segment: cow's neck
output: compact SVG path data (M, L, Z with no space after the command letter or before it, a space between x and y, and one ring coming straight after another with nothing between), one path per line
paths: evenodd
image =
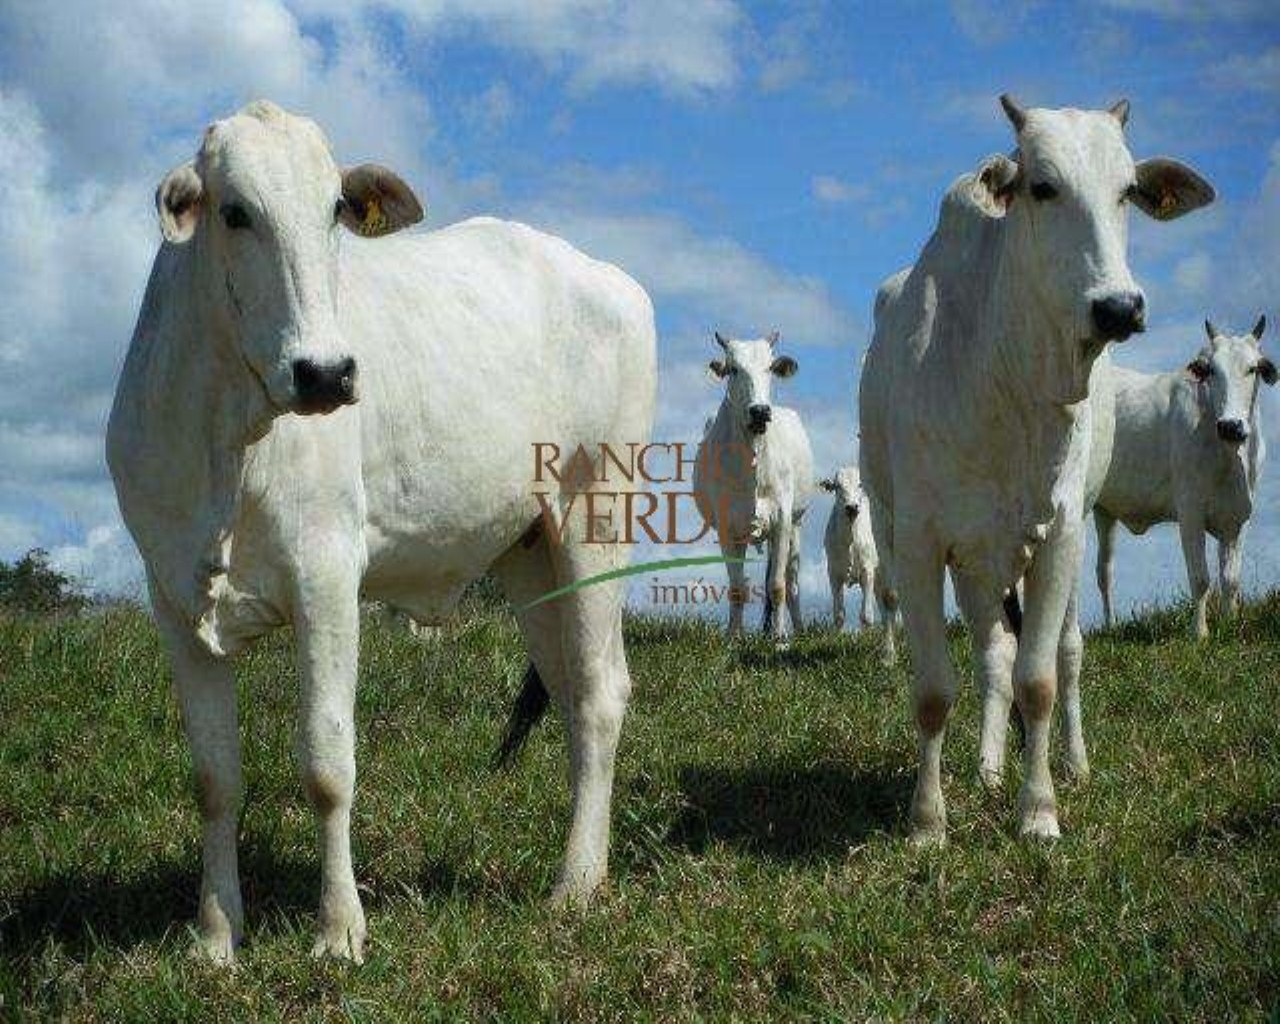
M153 307L148 301L147 321L138 328L147 347L137 386L143 410L139 427L148 447L144 477L136 483L144 493L143 503L159 521L153 525L174 549L156 565L172 566L172 579L161 581L168 595L187 611L198 614L209 601L216 577L226 573L226 559L247 446L263 436L271 424L265 392L235 348L224 312L217 307L223 289L207 254L195 239L184 248L169 247L158 256Z
M954 379L946 383L956 415L953 442L967 451L973 465L995 475L1013 489L1027 526L1048 522L1059 499L1058 487L1066 467L1084 403L1067 406L1053 400L1045 386L1045 368L1035 361L1045 347L1042 339L1054 338L1059 329L1047 308L1040 302L1023 260L1015 253L1013 225L995 222L994 272L974 290L971 281L958 285L972 291L959 301L972 303L975 319L957 340L964 350L953 354Z

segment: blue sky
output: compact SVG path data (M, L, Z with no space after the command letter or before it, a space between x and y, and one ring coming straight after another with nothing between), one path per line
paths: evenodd
M823 467L854 457L854 375L877 282L912 259L932 228L939 196L949 181L1012 140L995 98L1008 88L1029 104L1100 106L1126 95L1134 104L1130 136L1135 155L1175 154L1212 178L1221 198L1210 210L1168 226L1134 221L1131 260L1152 304L1152 331L1117 353L1118 361L1148 369L1177 367L1195 352L1202 317L1243 330L1264 310L1280 328L1280 7L1273 3L1122 0L1077 5L959 0L950 4L742 3L719 1L476 0L115 2L91 11L13 0L0 7L0 166L9 184L0 196L0 367L12 386L0 394L0 558L42 544L65 566L108 590L136 586L139 566L121 529L101 455L101 429L158 235L150 201L156 181L193 151L204 124L261 95L318 118L344 161L376 159L400 170L426 197L433 226L484 211L531 221L625 267L650 289L659 312L662 358L660 436L693 440L718 397L704 372L712 328L753 335L777 326L802 369L780 394L803 411ZM1118 567L1122 605L1170 596L1183 586L1181 562L1168 529L1148 540L1123 539ZM1267 475L1245 576L1255 586L1280 582L1280 470ZM821 599L820 514L809 532L809 592ZM1266 433L1280 459L1279 396L1267 395Z

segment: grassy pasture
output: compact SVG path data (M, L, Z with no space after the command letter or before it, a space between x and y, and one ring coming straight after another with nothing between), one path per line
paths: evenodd
M1164 610L1088 638L1083 687L1094 778L1083 788L1059 790L1064 838L1050 848L1019 843L1013 832L1013 793L987 798L975 781L977 709L964 634L952 634L965 681L945 752L952 842L942 850L914 851L903 840L914 758L903 670L881 671L870 640L811 633L780 654L756 639L731 648L707 625L636 617L627 624L635 691L619 757L611 889L585 914L544 909L568 821L564 735L558 722L543 723L513 773L494 773L489 761L525 662L517 633L506 614L484 609L429 642L376 618L364 629L354 849L371 934L363 968L310 960L309 935L319 882L313 828L291 759L295 675L286 633L250 651L240 676L247 793L240 843L248 936L235 971L222 973L186 957L198 878L198 825L185 750L157 636L141 611L57 620L0 619L0 1017L96 1021L223 1020L640 1019L1275 1020L1280 993L1280 595L1269 595L1201 646L1186 639L1187 608Z

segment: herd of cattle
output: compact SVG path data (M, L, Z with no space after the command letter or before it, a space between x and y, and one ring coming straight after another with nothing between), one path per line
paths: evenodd
M198 947L213 960L230 961L244 926L235 844L242 780L233 656L270 628L292 626L300 669L299 762L320 834L321 900L315 952L361 960L366 929L350 856L359 601L381 600L427 622L445 615L470 581L491 572L511 601L532 662L512 722L518 736L551 698L567 722L573 819L554 899L585 901L606 876L615 749L630 689L619 584L571 586L624 565L625 546L595 543L571 510L576 483L567 480L549 499L562 518L551 539L526 482L531 444L622 447L649 439L657 380L653 309L643 289L619 270L523 225L477 218L437 232L382 239L422 219L421 202L397 175L377 164L340 169L316 124L260 101L209 127L193 160L169 172L156 193L163 243L156 257L110 419L106 448L123 515L142 554L192 753L203 825ZM780 640L799 619L799 522L817 485L834 495L825 537L835 625L843 623L845 587L860 585L864 625L880 605L885 657L892 660L899 617L910 648L920 765L910 813L914 841L945 837L940 746L957 688L945 638L944 579L948 572L970 632L982 699L980 778L999 785L1010 709L1015 700L1026 730L1018 825L1025 835L1058 835L1048 736L1055 702L1062 708L1068 773L1088 773L1078 696L1082 642L1076 607L1086 516L1093 511L1099 536L1098 578L1109 622L1113 524L1179 523L1200 637L1206 632L1205 532L1218 538L1224 605L1238 600L1241 544L1263 456L1257 394L1277 373L1260 348L1264 319L1243 336L1214 329L1187 366L1153 377L1111 366L1109 347L1145 329L1147 303L1126 262L1127 208L1167 221L1213 201L1213 188L1193 170L1167 157L1134 161L1125 142L1126 102L1104 111L1026 109L1002 96L1017 146L959 177L944 195L937 227L914 264L887 279L876 296L874 332L860 378L860 461L817 483L800 415L771 401L771 380L798 370L776 341L724 339L711 367L726 395L703 440L747 451L733 495L719 478L695 478L698 504L718 532L731 577L729 630L742 629L747 545L768 545L766 628ZM339 226L370 240L339 247Z

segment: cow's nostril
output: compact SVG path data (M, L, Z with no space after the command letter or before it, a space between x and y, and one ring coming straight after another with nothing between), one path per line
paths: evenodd
M1106 340L1123 340L1133 334L1145 330L1145 297L1139 292L1115 293L1093 301L1091 311L1095 329L1100 337Z
M1224 419L1218 421L1216 425L1219 436L1224 441L1236 443L1242 442L1247 439L1249 431L1246 425L1243 421L1236 419Z
M355 358L347 357L331 364L322 365L308 359L295 360L292 365L294 389L297 411L307 413L332 411L343 404L350 404L354 401L356 366Z

